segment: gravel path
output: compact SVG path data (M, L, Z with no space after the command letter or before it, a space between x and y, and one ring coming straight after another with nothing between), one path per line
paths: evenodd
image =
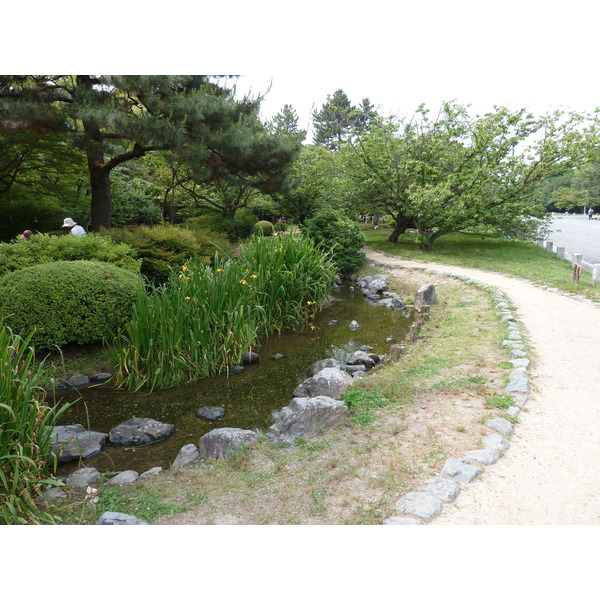
M548 290L519 279L474 269L407 261L368 249L367 258L389 266L430 268L458 275L464 275L498 288L510 299L517 319L525 332L532 350L532 364L528 371L534 388L510 440L510 447L496 464L486 468L478 479L464 486L456 501L443 507L442 514L432 521L431 525L517 525L587 525L600 524L600 306Z

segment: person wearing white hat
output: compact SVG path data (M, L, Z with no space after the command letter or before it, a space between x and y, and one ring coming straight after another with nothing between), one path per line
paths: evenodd
M69 218L65 218L62 228L69 228L71 233L78 236L82 236L86 235L85 229L76 223L73 219Z

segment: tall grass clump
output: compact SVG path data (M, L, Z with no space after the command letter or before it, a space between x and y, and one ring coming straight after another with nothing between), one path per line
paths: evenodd
M243 284L243 272L235 261L215 259L214 269L195 260L184 266L179 274L173 272L166 283L159 287L151 285L148 293L140 292L134 310L133 318L126 327L122 341L116 350L115 361L118 365L115 374L115 384L129 389L150 388L164 388L185 384L200 378L213 375L241 361L242 353L248 349L256 339L257 327L249 291Z
M22 339L0 323L0 524L50 524L55 522L54 517L35 502L44 485L57 482L50 478L48 459L51 455L51 430L60 414L66 409L67 405L58 410L44 403L45 392L39 385L42 374L42 365L36 365L34 349L30 345L31 337Z
M151 286L148 293L140 293L134 309L134 314L114 352L116 385L130 389L148 388L157 389L181 385L205 377L214 375L240 363L244 352L258 345L259 336L281 331L296 326L315 312L330 290L335 274L334 267L311 240L269 239L258 236L240 249L240 260L224 259L216 256L211 267L194 260L184 265L179 273L173 272L164 286Z
M252 284L258 295L258 301L262 310L261 333L267 335L275 331L280 332L295 326L317 310L319 306L328 296L336 275L336 269L330 256L324 254L316 243L308 237L279 236L275 238L267 238L258 234L240 248L240 262L247 277L253 279Z

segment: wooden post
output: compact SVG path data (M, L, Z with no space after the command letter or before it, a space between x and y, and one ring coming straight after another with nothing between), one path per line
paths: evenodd
M577 282L578 284L583 270L582 266L578 264L574 264L573 267L573 281Z

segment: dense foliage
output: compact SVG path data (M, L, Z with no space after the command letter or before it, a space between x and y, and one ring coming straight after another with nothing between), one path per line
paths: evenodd
M117 242L126 244L134 249L141 262L141 273L155 283L163 283L168 279L173 269L177 269L185 262L193 258L197 259L204 264L209 264L216 250L213 235L200 229L168 225L146 226L142 225L130 227L124 229L112 228L108 230L102 230L102 234ZM216 242L223 243L224 239L220 238Z
M135 251L128 245L116 242L107 237L94 234L89 234L85 236L65 235L58 236L46 235L33 235L29 241L17 241L13 243L0 245L0 275L13 271L38 264L59 261L91 260L110 263L133 272L139 272L141 261L136 258Z
M41 365L36 365L34 351L30 344L30 336L24 339L15 335L0 322L0 525L21 524L51 524L55 522L53 517L39 501L39 495L48 483L57 484L56 480L50 478L51 454L51 429L60 414L68 405L63 406L60 410L49 407L44 401L45 393L41 385Z
M317 211L314 217L305 221L304 228L306 235L331 252L333 261L341 273L346 274L360 267L364 260L364 254L361 250L365 243L365 239L358 223L350 218L341 211L325 207Z
M139 274L105 263L90 261L57 261L25 268L5 275L0 279L0 316L17 335L27 337L32 332L31 342L37 349L59 347L69 343L85 344L113 338L130 318L137 295L142 283Z
M201 184L226 181L235 188L249 186L264 193L276 192L285 184L282 175L284 167L293 160L300 147L299 139L270 131L258 118L260 99L237 99L221 78L202 75L128 75L124 76L66 75L0 75L0 135L31 134L39 137L50 133L81 153L87 163L89 188L91 195L90 228L94 231L111 226L111 177L114 169L127 162L158 152L165 153L188 166L191 181Z

